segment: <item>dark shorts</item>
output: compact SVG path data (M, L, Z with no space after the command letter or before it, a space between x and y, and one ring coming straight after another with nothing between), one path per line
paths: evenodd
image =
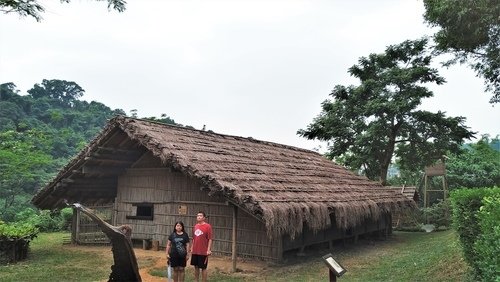
M198 268L205 269L207 268L208 262L208 256L204 255L199 255L193 254L191 257L191 265L192 265Z
M170 266L173 267L185 267L186 265L186 258L184 257L170 257Z

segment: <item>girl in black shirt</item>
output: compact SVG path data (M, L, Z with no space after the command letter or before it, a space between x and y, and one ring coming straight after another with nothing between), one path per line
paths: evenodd
M166 249L167 257L167 263L174 269L173 276L173 280L176 282L180 281L184 281L186 261L189 259L189 237L184 229L184 225L182 221L175 222L174 232L169 236Z

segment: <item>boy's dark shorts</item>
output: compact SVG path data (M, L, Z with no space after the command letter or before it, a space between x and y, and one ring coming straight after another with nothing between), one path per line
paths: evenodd
M184 257L170 257L170 266L173 267L186 267L186 258Z
M192 265L201 269L206 269L208 264L208 256L204 255L199 255L193 254L191 257L191 265Z

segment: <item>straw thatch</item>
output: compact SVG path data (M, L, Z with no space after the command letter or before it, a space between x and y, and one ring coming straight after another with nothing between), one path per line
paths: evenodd
M87 163L88 157L105 146L110 146L112 136L127 135L121 142L112 142L114 146L135 146L135 150L148 151L161 159L163 165L172 167L200 181L207 190L209 195L220 195L257 217L264 223L270 236L289 235L293 238L296 234L300 234L305 223L313 231L329 228L332 224L331 218L335 220L335 225L340 228L347 229L355 226L367 219L377 220L382 213L397 212L415 205L412 201L393 190L387 189L377 183L357 175L314 152L289 146L247 138L225 135L119 116L111 120L101 134L95 139L71 162L63 169L55 179L34 197L33 203L42 208L53 208L61 204L60 195L71 196L65 192L72 186L64 182L66 188L58 188L62 181ZM86 194L81 192L74 194L80 197ZM113 193L101 196L113 198Z

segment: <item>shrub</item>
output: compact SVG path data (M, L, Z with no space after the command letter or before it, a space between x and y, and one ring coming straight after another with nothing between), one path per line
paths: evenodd
M38 217L38 221L37 225L41 231L46 232L52 232L56 231L67 230L71 224L72 214L72 208L65 208L65 209L53 211L49 211L45 210L41 211Z
M65 208L60 211L60 215L59 230L69 230L71 226L72 219L73 213L73 209L71 208Z
M464 254L464 257L467 262L474 269L476 278L481 278L481 273L477 251L473 246L480 236L481 232L478 217L478 213L482 205L483 198L500 193L500 188L494 188L459 189L451 192L451 199L453 211L453 227L457 230Z
M15 217L15 222L27 222L39 228L43 232L51 232L56 231L67 230L71 223L72 215L72 208L66 208L61 210L51 211L44 210L38 211L32 208L25 208L25 209L17 213Z
M427 223L432 224L437 228L441 226L448 227L450 224L450 217L451 219L450 210L450 200L439 200L438 202L427 208L422 209L424 216L426 219Z
M11 262L15 262L26 258L29 246L29 242L36 237L39 231L34 225L28 222L7 224L0 220L0 263L2 264Z
M482 205L478 213L479 224L481 233L475 243L474 248L478 258L477 262L481 275L482 281L495 281L495 279L500 279L500 261L499 257L500 251L500 226L499 222L500 218L500 192L491 196L485 197L482 202Z

